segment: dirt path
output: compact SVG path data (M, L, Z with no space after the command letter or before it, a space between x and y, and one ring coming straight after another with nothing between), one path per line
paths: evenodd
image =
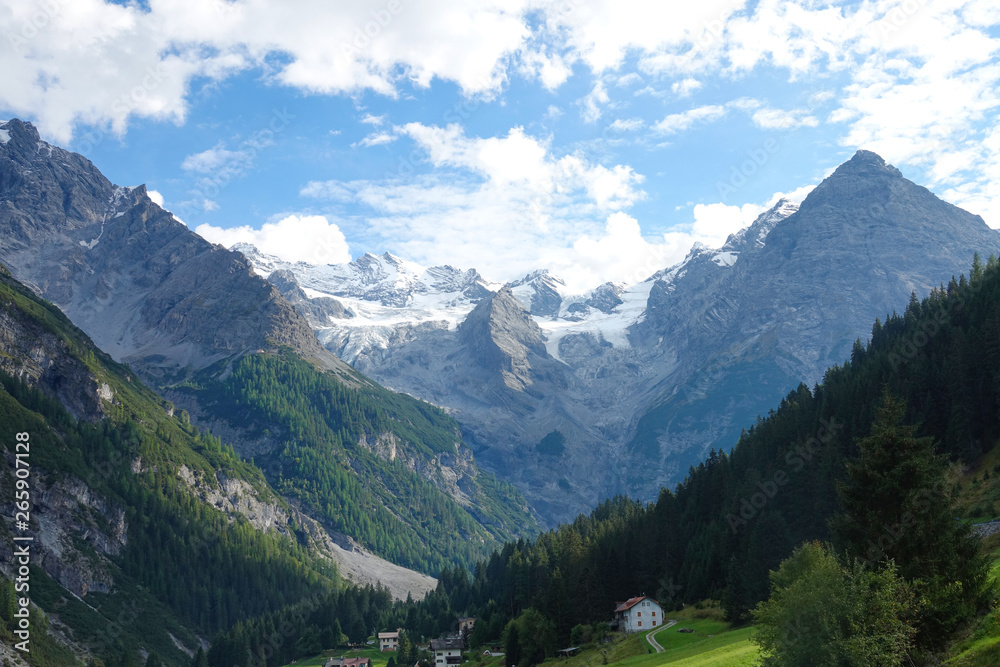
M647 642L653 647L656 653L663 652L663 647L655 640L654 635L664 629L671 627L678 622L674 620L670 620L662 626L655 628L648 633L647 632L646 638Z

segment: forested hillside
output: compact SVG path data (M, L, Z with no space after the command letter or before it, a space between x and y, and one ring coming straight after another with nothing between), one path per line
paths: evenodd
M347 534L375 552L399 564L433 574L446 566L471 564L493 550L497 544L523 534L533 534L538 530L522 496L513 487L475 468L471 452L462 442L457 423L436 406L387 390L358 376L355 386L348 386L342 378L322 373L285 347L276 354L251 354L236 361L230 373L220 374L213 368L202 374L202 383L188 383L180 390L193 395L207 412L277 446L255 457L278 492L298 500L333 530Z
M116 665L136 665L141 651L158 654L169 666L189 661L182 648L195 649L199 639L239 621L339 586L333 561L319 557L307 533L294 533L291 512L270 489L261 472L211 436L199 434L186 417L140 384L131 372L100 351L54 307L38 300L5 272L0 272L0 319L3 323L3 372L0 376L0 436L7 454L0 470L4 521L0 523L0 600L9 601L13 525L14 457L15 433L29 433L32 511L29 532L35 539L29 596L49 617L36 613L33 651L25 657L34 665L75 665L73 654L45 637L44 626L56 617L81 651ZM237 482L243 501L273 516L270 528L254 525L245 515L215 507L222 480ZM93 398L99 405L89 419L73 417L59 398L64 395L83 400L98 386ZM13 606L0 605L2 635L14 629ZM34 351L31 357L19 353L26 348Z

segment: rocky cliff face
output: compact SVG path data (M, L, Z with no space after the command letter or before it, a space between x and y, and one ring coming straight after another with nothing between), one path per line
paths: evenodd
M812 192L800 206L783 200L717 249L695 246L684 261L632 286L607 283L585 295L568 295L560 280L541 270L503 287L483 280L492 296L464 302L439 293L434 297L450 308L426 309L427 295L394 293L394 307L373 307L359 287L341 288L335 278L310 284L316 291L344 296L344 308L367 313L364 321L330 320L316 330L326 346L380 382L452 409L479 459L503 477L514 481L548 520L565 520L615 492L652 499L662 485L675 483L713 447L729 449L743 429L801 382L816 383L828 367L848 359L854 340L867 337L875 319L905 306L912 291L919 296L970 267L974 251L984 256L1000 250L1000 236L977 217L938 199L871 152L860 151ZM272 259L267 268L289 270L295 275L347 275L347 268L284 266ZM537 444L556 429L565 436L565 451L556 458L540 452Z
M35 287L41 295L55 303L102 348L116 358L133 364L149 377L200 369L238 353L279 344L290 345L303 355L335 369L344 366L319 346L309 326L272 285L255 275L243 256L209 244L149 199L143 186L132 188L112 185L87 159L41 141L34 126L14 119L2 126L11 138L0 146L0 258L18 279Z

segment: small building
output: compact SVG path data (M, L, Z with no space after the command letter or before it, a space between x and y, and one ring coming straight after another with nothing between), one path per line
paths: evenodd
M645 596L638 596L618 604L615 609L613 623L621 631L629 633L652 629L661 626L664 620L662 607L655 601Z
M467 631L470 632L473 630L476 620L475 618L469 617L458 618L458 630L459 634L463 634Z
M457 637L448 637L431 640L430 645L430 649L434 655L434 663L435 667L446 667L460 664L462 661L462 651L464 648L464 640L459 636Z
M398 651L400 631L398 628L397 631L391 632L382 632L378 633L379 648L380 652L393 651Z

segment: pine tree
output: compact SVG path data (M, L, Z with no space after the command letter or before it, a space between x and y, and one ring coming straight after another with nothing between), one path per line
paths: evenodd
M904 402L885 391L869 436L857 440L858 457L847 464L847 480L838 486L843 512L830 521L837 544L849 560L854 558L874 569L893 561L900 576L913 583L926 602L922 611L918 644L926 647L937 646L962 618L974 614L984 590L986 578L986 561L968 527L955 520L944 477L945 460L934 452L934 438L915 436L916 426L901 424L907 409Z

